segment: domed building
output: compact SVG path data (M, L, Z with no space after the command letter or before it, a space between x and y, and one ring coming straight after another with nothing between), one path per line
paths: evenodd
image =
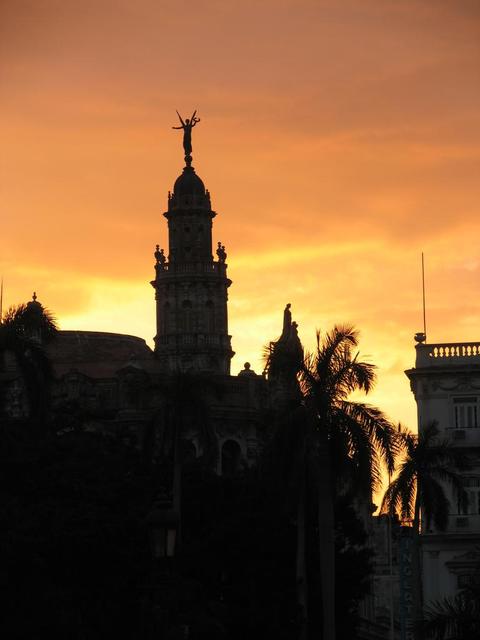
M143 339L129 335L90 331L60 331L55 340L46 346L54 371L53 405L68 430L77 413L87 428L94 430L120 430L124 437L140 445L147 432L151 433L152 421L159 420L179 377L183 376L202 386L202 400L206 406L210 425L214 429L218 445L218 472L230 474L255 462L263 441L263 426L271 406L278 403L278 391L264 376L255 374L248 362L238 375L231 375L231 360L234 354L228 327L228 290L232 283L227 274L227 253L222 242L212 243L213 221L217 214L212 208L209 192L191 164L191 156L186 156L186 165L168 195L167 208L164 214L168 225L168 249L157 247L154 253L154 279L150 282L155 291L156 327L153 352ZM183 433L194 455L202 455L202 444L197 426L192 418L188 433ZM22 417L21 385L13 364L8 374L15 391L15 417ZM35 295L29 306L43 310ZM288 323L295 325L288 310ZM299 343L295 330L291 335Z

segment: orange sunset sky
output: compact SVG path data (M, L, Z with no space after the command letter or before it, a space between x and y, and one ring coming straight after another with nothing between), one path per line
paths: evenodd
M5 305L26 301L35 288L42 303L55 312L62 328L122 332L142 336L151 344L154 333L153 245L167 246L165 212L167 192L184 165L180 133L173 130L176 108L187 117L196 107L201 120L193 135L193 164L211 192L216 217L213 240L226 244L231 286L229 308L234 357L232 372L237 373L247 359L260 371L262 346L280 334L284 304L290 302L305 346L313 346L315 328L328 329L336 322L352 322L361 330L361 352L379 366L379 382L371 398L393 418L415 428L415 404L403 371L414 364L413 333L422 329L420 255L426 253L428 337L431 342L480 340L480 3L476 0L266 0L173 2L160 0L3 0L0 6L0 98L1 126L0 272L5 278Z

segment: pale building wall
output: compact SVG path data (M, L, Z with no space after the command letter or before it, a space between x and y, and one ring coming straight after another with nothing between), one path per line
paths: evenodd
M446 532L436 531L432 524L428 527L423 523L421 540L422 544L422 574L424 605L453 595L463 586L479 557L475 550L480 544L480 343L457 343L432 345L422 344L417 346L416 366L407 372L417 404L419 434L433 420L437 421L440 432L439 439L451 441L453 447L462 448L471 460L471 467L463 473L465 488L469 496L469 505L463 508L450 485L445 485L445 491L450 503L450 515Z

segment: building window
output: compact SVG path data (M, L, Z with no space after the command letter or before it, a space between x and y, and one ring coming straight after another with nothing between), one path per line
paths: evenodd
M181 327L183 332L187 333L191 333L193 330L193 323L194 319L193 314L192 304L190 300L184 300L182 303L182 318Z
M458 496L457 501L457 511L458 515L468 515L469 511L468 497L467 495L466 499L461 497L462 496Z
M170 317L170 303L165 301L163 309L163 314L160 315L159 328L160 333L166 333L168 332Z
M458 499L458 511L459 515L476 515L480 514L480 477L476 477L467 477L463 478L463 484L466 494L466 500Z
M209 299L206 303L206 312L207 328L207 332L211 333L215 333L215 310L213 302Z
M227 476L233 476L238 471L241 457L241 450L239 444L234 440L226 440L222 447L221 459L222 463L222 475Z
M479 426L478 421L478 398L474 396L467 396L463 397L453 398L455 427L457 429L474 428Z

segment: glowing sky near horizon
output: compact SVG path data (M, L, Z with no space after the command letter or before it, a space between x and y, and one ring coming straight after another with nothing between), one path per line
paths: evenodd
M336 323L354 323L361 332L361 352L379 366L379 382L371 398L393 418L415 427L415 406L404 371L414 363L413 334L422 329L420 253L426 253L429 341L480 340L480 6L476 0L285 0L172 2L159 0L8 0L0 6L0 79L1 191L0 272L4 275L6 304L27 300L35 288L41 301L57 314L61 327L129 333L151 340L154 334L153 251L157 242L166 247L165 197L183 166L180 133L172 131L176 109L188 115L196 107L202 123L194 130L194 166L211 192L216 216L213 239L226 245L231 279L229 310L235 374L247 359L260 371L262 346L280 334L284 304L290 302L305 346L313 346L316 327L324 331Z

